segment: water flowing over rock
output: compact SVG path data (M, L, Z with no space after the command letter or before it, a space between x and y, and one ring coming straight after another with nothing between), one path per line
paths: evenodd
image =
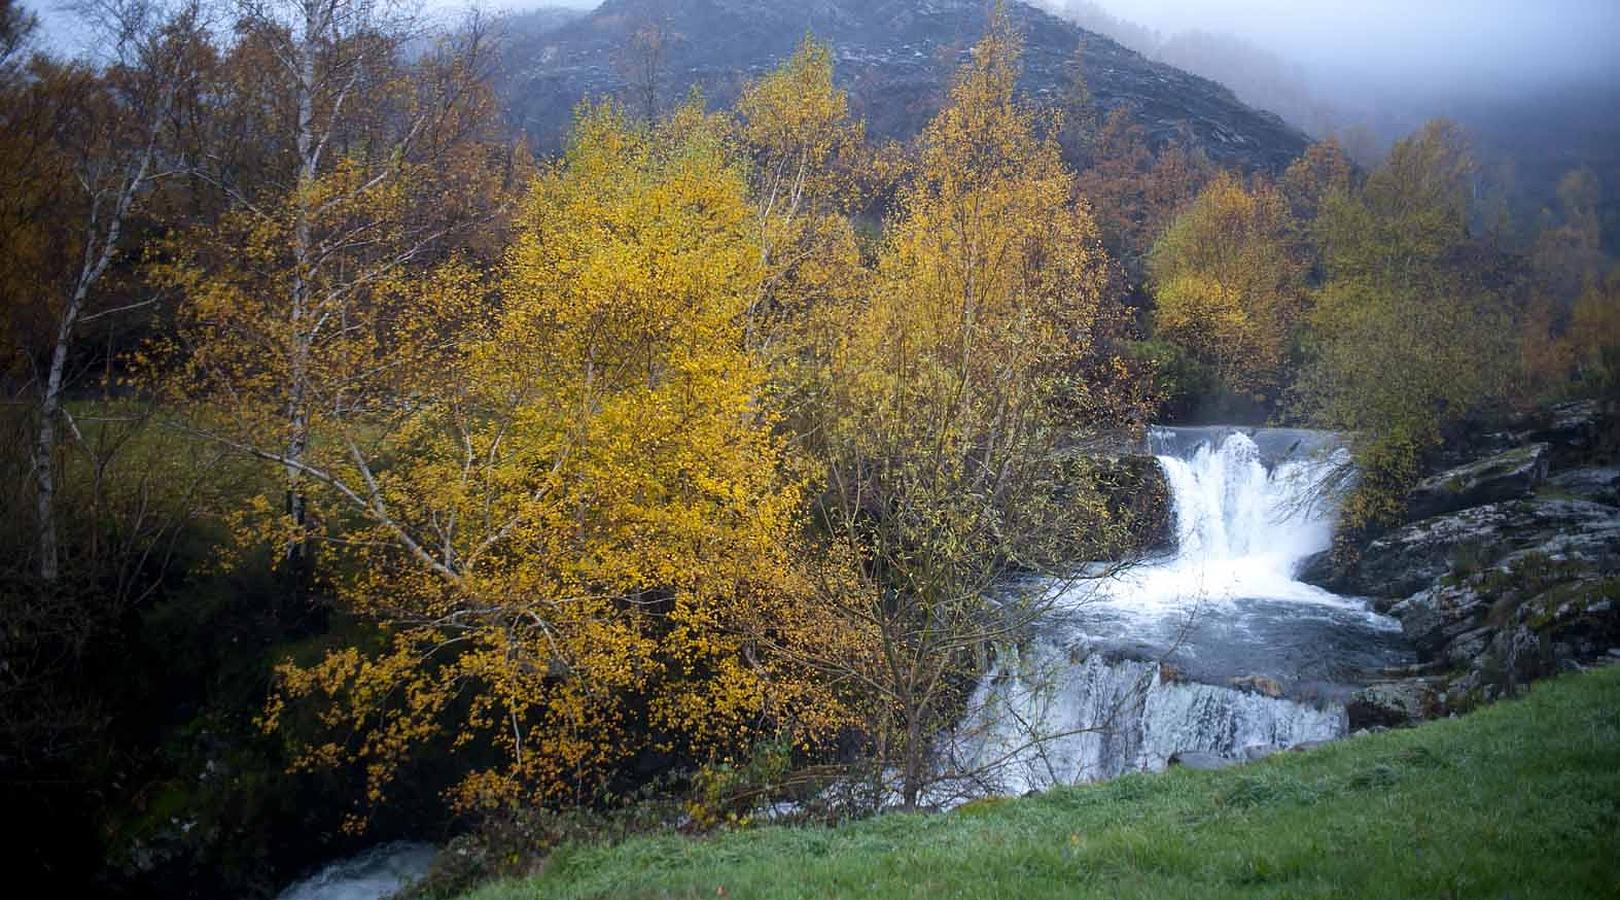
M313 875L292 885L278 895L278 900L378 900L391 895L409 882L426 874L436 849L428 844L409 842L395 842L377 846L357 855L329 865Z
M1159 662L1109 658L1093 653L1077 664L1048 665L1052 660L1035 660L1035 671L1001 672L981 685L973 703L980 716L965 729L952 766L986 793L1011 794L1115 777L1129 772L1162 770L1174 756L1194 753L1241 761L1248 752L1332 739L1345 733L1345 711L1335 704L1315 705L1222 686L1166 680Z
M1155 429L1151 440L1173 497L1176 552L1108 579L1083 580L1063 597L1062 612L1022 646L1005 649L971 696L966 717L939 742L943 769L953 774L933 793L939 806L982 793L1009 794L1163 768L1176 759L1187 765L1257 758L1276 749L1330 740L1346 733L1345 700L1382 670L1412 661L1395 621L1371 612L1365 603L1298 582L1294 576L1301 561L1330 545L1335 510L1331 485L1343 472L1347 454L1326 434L1280 429Z

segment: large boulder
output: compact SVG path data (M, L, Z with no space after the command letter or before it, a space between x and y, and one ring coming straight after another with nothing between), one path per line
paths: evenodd
M1371 542L1335 584L1343 592L1373 597L1404 598L1426 589L1448 576L1463 578L1519 553L1536 552L1554 559L1576 559L1596 565L1612 564L1620 552L1620 509L1605 504L1565 498L1537 497L1522 500L1494 503L1413 522Z
M1423 519L1462 509L1524 497L1532 493L1547 477L1550 457L1549 446L1544 442L1514 448L1432 476L1421 481L1407 496L1408 514L1414 519Z
M1537 549L1514 554L1500 564L1463 579L1451 577L1398 603L1392 609L1422 660L1451 672L1443 706L1457 711L1515 693L1536 678L1607 659L1611 649L1620 646L1620 579L1611 563L1572 556L1556 559Z
M1403 727L1443 713L1443 679L1430 677L1415 677L1374 683L1355 692L1345 707L1351 731L1376 727Z

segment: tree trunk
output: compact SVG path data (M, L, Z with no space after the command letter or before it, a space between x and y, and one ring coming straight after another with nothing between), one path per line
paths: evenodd
M59 556L55 501L56 490L55 465L57 438L57 420L61 413L61 393L63 376L72 332L81 302L82 290L77 289L60 322L39 410L40 419L35 441L33 466L36 480L36 517L39 575L45 582L53 582L59 577Z
M309 304L312 246L309 191L317 174L320 146L315 133L314 110L315 80L315 44L325 27L322 4L305 0L304 32L296 47L299 54L296 148L300 165L294 229L294 269L290 297L291 365L287 416L289 424L286 512L298 536L288 544L284 554L295 579L306 554L306 540L302 532L307 523L307 501L302 489L303 472L299 467L307 453L309 427L307 385L310 350L306 319Z
M915 810L922 790L925 777L925 756L922 745L921 722L921 715L919 710L907 710L907 734L902 784L902 803L905 810Z
M73 334L90 289L106 268L120 236L122 221L133 195L145 177L147 163L144 158L115 205L106 235L98 250L94 222L96 214L92 206L92 226L87 232L84 264L60 320L39 408L40 419L36 436L33 461L36 483L37 548L39 555L39 575L45 582L54 582L59 576L59 542L55 508L57 487L55 468L58 420L62 413L63 378Z

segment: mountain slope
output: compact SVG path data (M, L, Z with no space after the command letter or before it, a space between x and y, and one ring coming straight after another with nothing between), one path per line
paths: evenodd
M517 28L508 55L502 94L512 119L545 147L557 146L581 98L641 95L647 68L655 69L658 101L666 106L696 86L714 103L730 102L742 85L786 57L808 31L834 48L837 61L836 75L875 138L906 137L916 132L939 105L959 60L985 28L989 6L982 0L608 0L593 13L540 34ZM1305 147L1306 138L1274 115L1243 106L1225 87L1145 58L1111 40L1015 1L1007 9L1025 40L1023 91L1036 99L1057 100L1067 90L1074 51L1083 44L1086 79L1096 103L1105 110L1128 106L1158 145L1185 134L1218 163L1249 169L1279 170ZM637 32L659 34L662 48L656 59L638 47Z

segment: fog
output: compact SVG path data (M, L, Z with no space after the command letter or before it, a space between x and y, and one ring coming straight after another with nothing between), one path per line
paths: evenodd
M1317 90L1334 95L1359 89L1404 91L1433 96L1470 97L1530 93L1577 84L1620 84L1620 3L1615 0L1230 0L1097 0L1097 5L1117 17L1149 27L1166 37L1193 29L1239 36L1303 68Z
M1573 83L1620 84L1620 0L1092 0L1110 15L1153 29L1166 39L1180 32L1200 30L1242 37L1303 68L1317 90L1338 95L1345 87L1407 91L1443 95L1522 93ZM484 8L515 11L543 6L594 8L601 0L479 0ZM68 16L51 0L25 0L55 32L67 25ZM445 12L467 6L466 0L425 0L428 10ZM1040 0L1040 5L1062 9L1069 0Z

